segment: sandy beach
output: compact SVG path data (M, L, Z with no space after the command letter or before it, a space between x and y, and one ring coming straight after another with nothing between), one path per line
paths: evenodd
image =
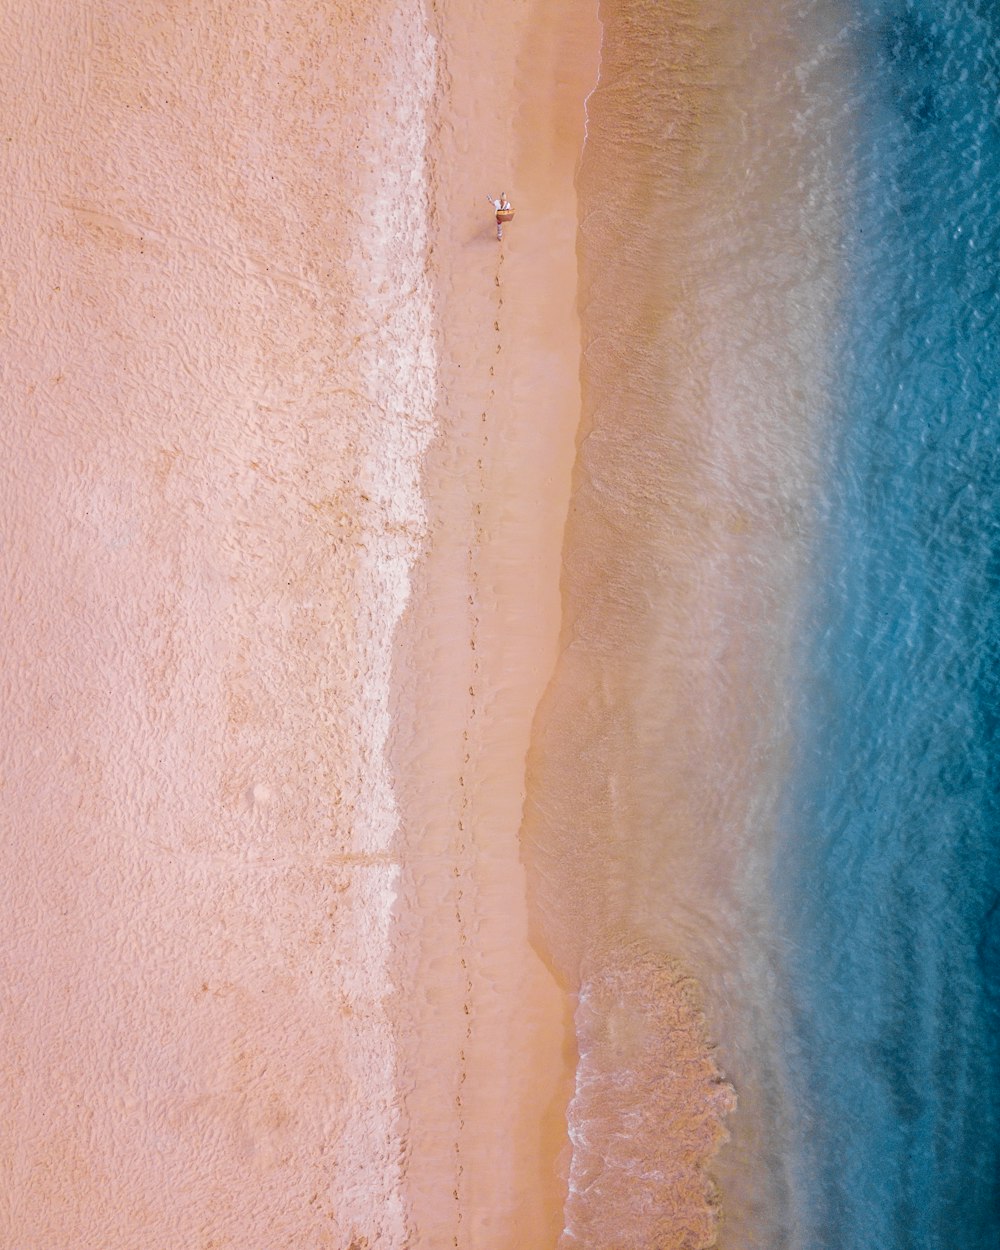
M963 0L932 20L921 6L814 0L239 0L21 0L0 12L0 395L0 846L0 1250L795 1250L995 1241L997 1124L983 1095L995 1073L996 857L996 518L995 251L997 24L987 6ZM505 193L517 211L498 241L491 198Z
M531 946L518 841L530 720L554 663L559 624L558 565L579 407L574 175L598 46L597 16L572 5L390 4L115 5L99 0L68 10L42 0L3 17L6 168L2 249L7 415L2 427L6 726L2 737L4 1054L0 1240L26 1250L425 1246L543 1247L559 1236L567 1166L564 1117L573 1065L567 996ZM519 211L500 249L484 197L506 188Z

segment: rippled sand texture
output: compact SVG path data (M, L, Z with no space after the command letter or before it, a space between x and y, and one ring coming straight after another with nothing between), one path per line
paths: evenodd
M808 548L813 449L823 392L839 230L834 193L834 137L802 137L806 82L816 90L837 65L811 64L803 51L818 17L776 2L761 5L605 0L601 82L589 103L589 136L580 178L584 409L565 548L562 653L533 737L525 833L533 918L542 946L580 999L576 1022L581 1061L569 1115L573 1155L564 1245L608 1249L781 1244L770 1236L788 1216L782 1153L788 1113L776 1051L768 864L788 746L786 683L801 575Z
M424 266L424 107L434 84L432 49L420 8L393 3L67 4L7 5L0 38L5 150L3 257L6 416L2 428L4 633L2 978L5 982L0 1243L29 1250L402 1246L407 1227L396 1047L388 1017L391 910L398 884L397 817L385 759L392 636L426 524L418 487L419 459L433 432L434 358Z

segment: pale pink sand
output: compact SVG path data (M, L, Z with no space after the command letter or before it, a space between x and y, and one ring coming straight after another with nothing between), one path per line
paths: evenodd
M384 0L198 5L33 2L0 18L6 172L0 254L6 347L2 439L4 727L0 736L3 838L0 1244L24 1250L171 1250L551 1245L561 1226L559 1155L567 1090L565 1001L529 945L517 835L530 716L554 660L559 613L557 571L578 402L572 173L581 137L579 99L595 58L596 23L574 3L408 6ZM502 184L519 203L502 270L483 195ZM426 546L405 626L397 638L411 563Z
M433 430L433 357L423 282L424 241L398 197L422 195L424 146L419 120L434 84L422 13L392 3L175 5L98 1L8 7L0 45L6 166L2 244L7 343L2 434L4 539L3 907L0 913L4 1014L0 1244L24 1250L334 1247L404 1244L407 1224L396 1050L389 1018L391 910L399 876L395 810L384 759L391 641L406 585L400 572L420 547L419 457Z

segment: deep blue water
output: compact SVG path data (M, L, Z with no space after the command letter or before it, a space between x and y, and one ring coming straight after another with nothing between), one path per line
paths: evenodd
M776 891L783 904L788 947L789 1061L801 1114L796 1172L800 1245L828 1250L951 1247L973 1250L1000 1245L1000 512L1000 0L856 2L853 33L858 69L853 158L857 189L847 240L848 283L839 336L798 721L798 758Z

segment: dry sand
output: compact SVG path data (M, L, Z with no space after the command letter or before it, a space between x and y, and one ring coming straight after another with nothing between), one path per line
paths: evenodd
M550 1246L561 1225L560 1152L568 1077L564 997L529 945L517 837L530 718L554 660L558 627L558 560L579 402L572 177L581 139L580 103L595 70L597 21L574 2L408 6L383 0L193 5L40 0L6 9L0 51L6 156L0 257L5 337L2 454L5 725L0 746L3 849L0 1243L23 1250ZM482 197L503 184L520 210L501 253Z

